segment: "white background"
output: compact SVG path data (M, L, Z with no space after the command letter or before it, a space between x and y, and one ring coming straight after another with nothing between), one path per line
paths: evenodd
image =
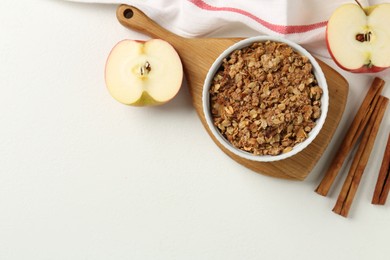
M370 204L390 124L389 111L385 116L374 150L348 218L343 218L331 212L344 178L340 178L328 198L320 197L314 190L362 100L373 77L341 72L351 84L347 107L335 137L316 167L305 181L297 182L271 178L252 172L233 161L220 151L206 133L191 105L191 98L185 85L174 100L162 107L144 108L125 107L112 99L105 88L103 71L108 53L117 42L125 38L143 39L147 37L125 29L116 21L115 12L116 6L79 4L52 0L32 1L23 0L0 2L0 255L0 260L46 259L318 259L390 259L390 203L383 207ZM255 33L239 27L239 34L249 36ZM390 82L390 70L380 75ZM388 83L383 95L390 97L390 87Z

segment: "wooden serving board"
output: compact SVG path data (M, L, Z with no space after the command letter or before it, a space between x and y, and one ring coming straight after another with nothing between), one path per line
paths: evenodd
M276 162L257 162L241 158L233 154L223 147L212 135L206 123L202 106L202 94L203 84L207 73L212 64L221 53L228 47L242 39L240 38L187 38L181 37L166 30L160 26L135 7L124 5L117 7L117 17L120 23L128 28L145 34L155 38L159 38L167 41L175 48L181 58L189 89L192 96L193 104L201 121L209 134L217 145L229 156L236 161L246 167L256 172L275 177L290 179L301 180L305 179L320 158L330 141L335 131L342 116L345 106L348 94L348 83L341 75L324 63L319 60L318 61L326 77L329 90L329 97L330 101L327 119L321 131L314 141L306 148L295 156Z

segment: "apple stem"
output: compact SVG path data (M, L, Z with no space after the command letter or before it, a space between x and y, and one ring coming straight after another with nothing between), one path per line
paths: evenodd
M363 7L358 0L355 0L355 1L364 12L366 13L366 12Z

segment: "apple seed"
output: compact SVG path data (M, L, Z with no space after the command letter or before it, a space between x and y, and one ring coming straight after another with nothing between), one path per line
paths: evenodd
M144 65L140 67L140 72L141 76L147 75L151 70L151 67L149 62L147 60Z
M360 42L365 42L365 41L369 42L371 39L371 34L373 33L369 32L367 33L361 34L357 34L356 36L356 40Z

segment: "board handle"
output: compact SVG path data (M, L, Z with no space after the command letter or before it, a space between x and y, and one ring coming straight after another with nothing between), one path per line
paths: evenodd
M168 41L173 38L178 39L183 38L179 36L170 32L159 25L151 19L145 14L140 10L133 6L126 5L122 5L118 6L116 14L119 22L124 26L128 28L139 32L149 36L153 38L168 39Z

